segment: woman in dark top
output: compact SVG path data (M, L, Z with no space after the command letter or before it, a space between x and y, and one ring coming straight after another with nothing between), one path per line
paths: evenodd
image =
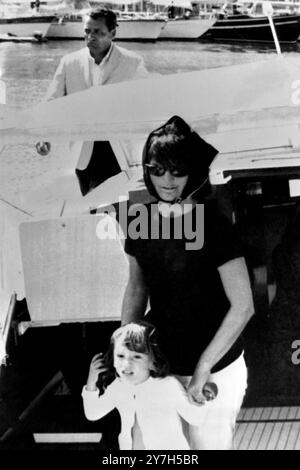
M145 145L143 155L144 180L149 192L157 200L143 208L143 217L139 221L147 226L148 232L141 227L141 237L129 231L124 248L129 257L130 274L122 308L122 322L137 321L144 317L148 300L151 307L145 318L158 328L161 334L161 345L170 363L171 372L177 376L187 388L189 398L203 407L203 419L198 427L190 426L189 433L191 449L231 449L235 421L246 390L246 369L243 357L241 334L253 312L252 295L247 271L240 246L231 223L219 213L215 204L208 198L209 188L208 178L209 166L218 151L207 143L180 118L175 115L163 126L150 134ZM206 404L202 389L206 382L215 382L219 390L216 399Z

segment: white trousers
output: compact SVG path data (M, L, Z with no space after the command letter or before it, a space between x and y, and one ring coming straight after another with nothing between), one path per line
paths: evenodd
M192 426L185 422L183 424L185 434L192 450L228 450L233 449L233 440L236 420L243 401L247 386L247 368L242 354L238 359L228 366L220 371L210 375L209 381L215 383L218 388L218 395L214 400L206 402L203 406L203 417L199 423L199 426ZM176 376L186 388L191 380L191 376Z

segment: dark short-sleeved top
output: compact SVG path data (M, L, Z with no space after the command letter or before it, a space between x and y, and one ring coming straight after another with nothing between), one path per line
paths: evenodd
M203 221L194 207L192 212L193 228L197 232L199 241L199 231L203 230L204 242L201 249L193 250L187 249L186 243L193 241L185 236L182 228L183 236L178 237L178 224L176 231L173 225L176 218L170 217L171 236L167 239L160 231L165 218L156 211L156 222L160 228L159 238L135 238L128 232L125 244L125 250L127 254L135 257L143 272L149 292L150 305L151 311L144 317L158 328L160 335L160 344L170 363L171 373L185 375L192 375L199 358L216 333L230 307L229 301L225 293L219 273L218 268L227 262L243 255L240 244L232 224L225 216L219 213L215 204L209 202L204 204L204 216ZM243 351L241 336L213 369L212 373L220 370L235 360ZM149 215L149 227L155 218ZM184 217L181 215L180 219L184 228ZM151 203L146 206L150 215ZM134 217L128 219L130 224Z

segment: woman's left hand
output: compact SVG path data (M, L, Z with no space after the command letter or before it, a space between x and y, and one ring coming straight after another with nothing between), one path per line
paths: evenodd
M196 369L187 390L188 397L191 403L195 404L199 406L204 405L207 400L203 393L203 389L205 384L209 381L210 371L197 371Z

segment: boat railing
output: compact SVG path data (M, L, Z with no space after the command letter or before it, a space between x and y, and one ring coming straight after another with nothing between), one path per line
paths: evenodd
M6 317L4 322L2 326L0 323L0 366L6 363L7 355L7 344L13 318L16 306L17 298L17 297L16 293L12 293Z
M171 19L169 18L165 12L155 14L155 17L159 19L163 19L166 21L174 21L185 20L190 21L202 19L211 19L216 18L216 12L212 11L208 12L209 11L199 11L199 14L195 15L192 15L189 17L178 15Z
M141 20L145 21L162 20L167 20L167 17L162 17L162 15L158 14L152 14L148 12L118 12L117 19L120 20Z

